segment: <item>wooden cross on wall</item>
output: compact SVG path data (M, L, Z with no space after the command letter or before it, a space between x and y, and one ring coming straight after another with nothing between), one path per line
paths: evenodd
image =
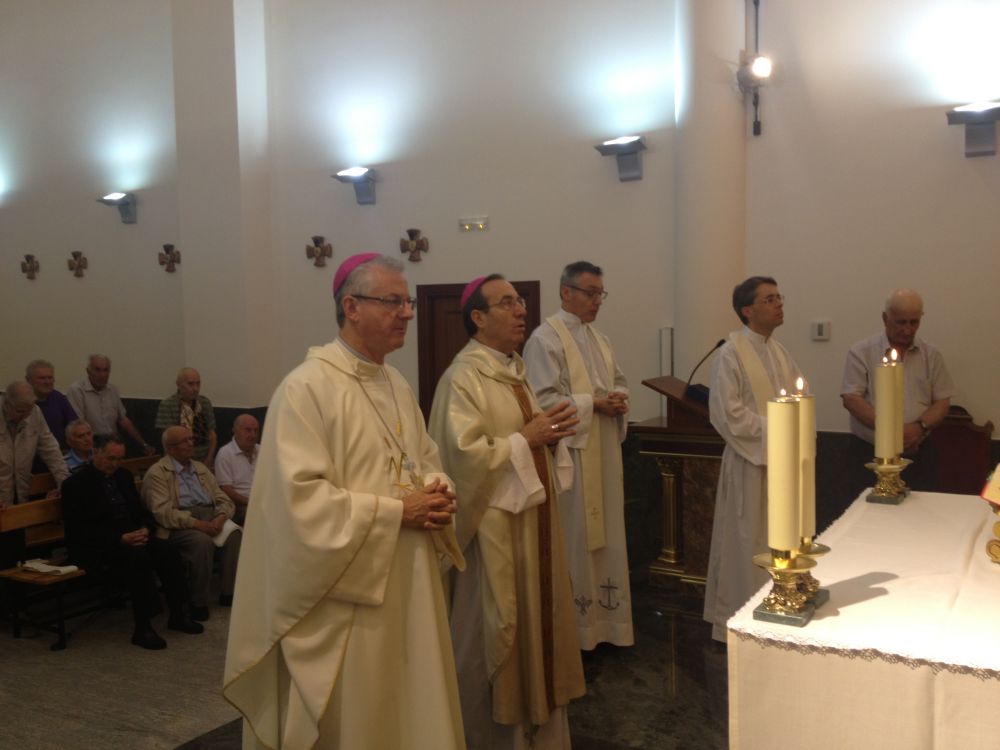
M163 252L158 253L158 261L161 266L165 266L165 271L173 274L176 270L176 265L181 263L181 253L175 249L173 244L163 244Z
M420 237L421 230L413 228L405 230L409 239L400 239L400 249L402 254L409 254L409 260L412 262L420 262L422 259L420 253L425 252L429 252L429 239Z
M40 269L40 265L34 254L25 254L25 259L21 264L22 273L25 273L29 280L35 280L36 276Z
M71 251L71 258L67 260L68 268L76 278L80 278L84 276L84 270L88 268L88 261L81 251Z
M313 245L304 247L307 259L314 259L314 267L326 267L326 258L332 258L333 252L332 244L325 242L325 236L312 236Z

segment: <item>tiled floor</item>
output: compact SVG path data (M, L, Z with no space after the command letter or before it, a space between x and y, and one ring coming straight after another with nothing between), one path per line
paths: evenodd
M622 750L626 748L647 748L651 750L722 750L727 747L727 684L725 647L710 640L710 626L701 620L701 590L675 582L661 589L637 581L633 582L633 607L636 641L634 648L619 648L606 645L583 655L589 694L569 707L574 750ZM183 745L179 750L240 750L240 724L237 720Z

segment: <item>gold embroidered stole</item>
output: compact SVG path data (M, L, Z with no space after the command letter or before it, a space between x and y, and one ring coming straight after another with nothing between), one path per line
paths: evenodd
M542 615L541 627L543 662L546 698L550 712L555 708L553 626L553 592L551 551L552 543L550 480L545 446L538 446L530 449L538 477L544 487L545 499L537 508L540 608ZM531 404L523 384L511 384L525 422L529 422L533 416Z
M606 544L603 498L603 476L600 415L595 411L592 416L586 447L579 451L580 457L588 552L603 548ZM570 381L571 393L594 393L594 388L577 344L561 317L554 315L546 319L559 336L565 354ZM614 367L611 352L599 336L593 335L608 372L609 383L614 383Z

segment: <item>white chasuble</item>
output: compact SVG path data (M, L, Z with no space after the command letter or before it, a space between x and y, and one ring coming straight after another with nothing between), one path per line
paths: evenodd
M608 416L594 411L593 401L613 391L628 393L627 381L614 359L610 343L604 335L571 313L561 310L536 329L524 347L524 356L528 378L544 410L569 399L577 409L576 435L566 440L574 463L574 481L571 490L559 499L572 583L580 648L591 650L603 641L627 647L634 643L624 512L624 494L621 444L626 434L627 424L626 415ZM591 494L601 504L604 544L595 549L588 533L588 500L592 503ZM597 464L598 472L587 472L587 462ZM574 359L582 365L583 374L574 366Z
M402 502L414 481L449 480L441 470L437 448L427 435L416 398L398 371L361 360L339 341L311 349L305 362L289 374L278 387L268 408L246 523L231 620L223 694L244 716L244 748L405 748L415 750L459 750L465 747L445 601L440 578L441 551L451 550L453 565L464 566L452 530L431 533L401 527Z
M717 354L712 368L709 406L711 423L726 442L716 497L703 618L713 624L713 639L726 641L726 622L769 578L767 572L751 563L753 555L767 550L766 433L766 400L777 395L782 388L790 392L801 372L784 347L771 337L766 338L745 327L733 333Z
M437 386L429 423L430 432L439 445L445 470L454 478L458 500L457 535L469 569L454 576L451 621L468 747L483 750L524 746L530 737L534 749L570 747L565 708L569 701L584 694L585 687L573 616L572 596L559 521L555 473L549 448L531 451L518 431L539 408L526 382L521 358L514 354L508 367L497 353L471 340L443 375ZM537 489L518 467L526 449L531 460L535 485L542 487L538 502L528 501ZM496 502L499 494L510 496L502 503Z

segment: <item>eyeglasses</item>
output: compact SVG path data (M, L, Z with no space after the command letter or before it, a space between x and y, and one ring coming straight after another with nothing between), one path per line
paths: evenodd
M357 299L377 302L388 311L393 312L403 312L408 305L415 313L417 299L410 297L400 297L395 295L387 297L380 297L357 294L352 294L351 296Z
M563 284L565 286L578 291L584 294L592 300L593 300L599 297L603 300L606 300L608 296L608 292L605 290L590 290L569 284Z
M778 303L783 303L787 298L781 294L774 294L772 295L768 295L760 300L756 300L753 304L757 304L774 305Z
M498 302L487 306L490 307L500 307L508 311L512 311L516 305L526 309L526 301L523 297L517 296L518 297L505 296Z

